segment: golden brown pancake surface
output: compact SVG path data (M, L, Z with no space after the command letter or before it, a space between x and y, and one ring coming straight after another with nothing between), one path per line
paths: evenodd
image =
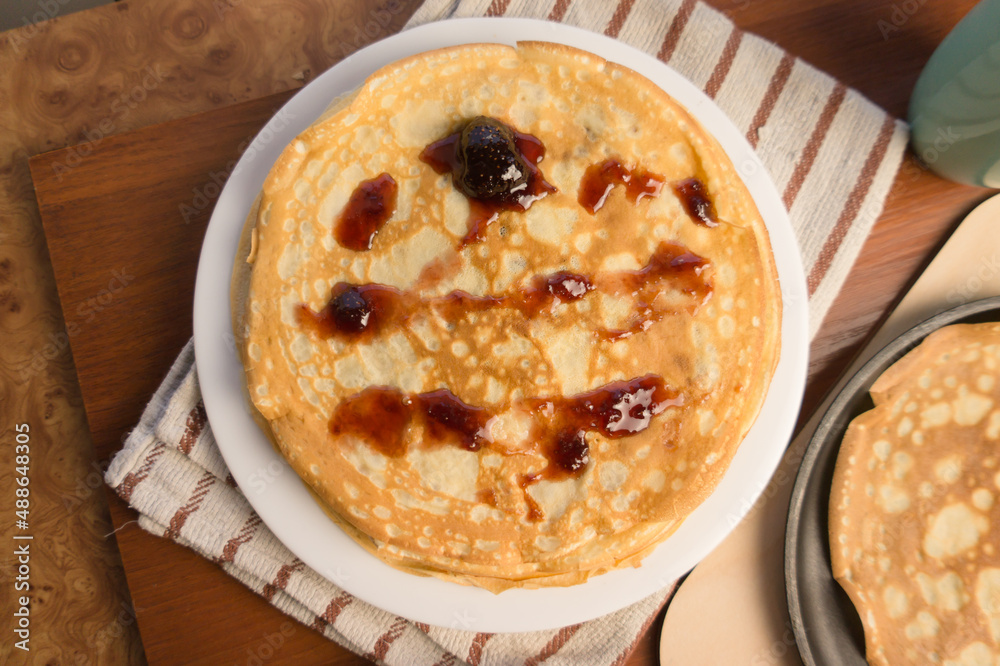
M870 389L876 408L857 417L848 427L837 462L830 499L830 533L833 573L854 602L864 625L867 660L873 664L991 664L1000 659L1000 518L996 501L1000 488L1000 323L952 325L935 332L883 374Z
M746 189L716 142L662 90L630 70L566 46L541 43L459 46L410 57L374 73L360 90L292 142L272 169L247 228L255 237L252 265L239 268L250 248L242 248L234 281L234 307L250 398L279 450L353 537L386 561L407 570L498 590L514 586L565 585L638 561L673 530L714 489L760 408L779 352L780 296L765 227ZM483 219L483 201L462 188L456 173L436 170L424 151L483 116L517 133L518 151L540 142L544 157L524 152L544 182L527 208L502 206L472 234L472 222ZM598 206L587 192L602 170L612 186ZM523 186L523 162L492 175Z

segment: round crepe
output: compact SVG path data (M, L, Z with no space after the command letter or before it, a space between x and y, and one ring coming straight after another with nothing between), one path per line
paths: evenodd
M269 175L246 228L234 275L234 320L251 400L276 447L353 537L392 566L498 591L514 586L567 585L639 560L671 532L713 490L759 411L778 356L781 299L766 230L749 194L715 140L660 88L630 70L564 45L523 42L516 47L486 44L446 48L405 59L382 69L288 146ZM479 296L518 293L536 276L565 271L596 277L642 269L662 242L677 244L710 262L700 277L711 286L711 298L700 307L675 284L665 281L656 306L673 311L641 332L615 341L596 332L630 325L637 309L629 294L593 292L573 302L556 301L532 318L509 308L495 308L446 322L429 308L375 337L356 341L321 337L298 321L300 303L320 313L337 282L385 284L429 298L460 289ZM418 159L422 150L482 114L541 139L547 150L540 170L556 190L523 212L502 212L478 242L463 247L470 202L451 182ZM613 440L587 431L590 459L581 475L523 484L525 476L545 469L547 461L532 434L524 399L577 395L609 383L657 374L682 402L653 417L643 432ZM362 437L331 435L328 423L342 402L372 386L391 386L413 395L447 388L465 403L490 409L489 444L477 451L435 442L417 421L405 431L405 456L386 456ZM366 252L339 246L331 230L356 186L385 172L398 182L398 204ZM586 168L610 158L665 177L661 195L631 202L617 186L593 215L576 198ZM715 228L695 223L668 184L693 177L703 182L721 221ZM541 509L542 520L531 519L530 503Z
M996 529L1000 508L995 501L1000 485L998 446L1000 436L1000 323L948 326L928 336L923 343L887 370L870 388L875 408L857 417L848 428L837 460L830 500L830 532L833 573L855 604L864 625L867 660L873 664L995 664L1000 658L1000 530Z

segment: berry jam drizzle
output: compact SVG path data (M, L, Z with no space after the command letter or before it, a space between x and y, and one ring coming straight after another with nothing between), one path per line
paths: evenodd
M589 392L569 397L535 398L522 401L535 415L535 424L531 434L533 440L540 443L540 449L547 460L547 466L537 473L520 476L519 483L527 503L529 521L536 522L543 518L540 508L527 491L531 485L544 480L561 480L580 476L590 462L586 433L595 431L610 439L622 438L646 430L654 417L668 408L683 404L683 397L668 388L660 376L647 375L636 379L613 382Z
M620 160L612 158L597 164L593 164L588 167L581 182L578 194L578 203L593 215L602 208L615 185L625 185L627 199L634 204L645 197L658 197L665 182L664 177L638 168L631 169L622 164Z
M662 242L645 267L634 271L622 271L604 276L600 285L602 289L614 294L628 294L632 299L635 313L625 328L614 330L602 330L597 333L602 339L613 340L622 339L646 330L654 323L662 320L665 315L677 313L677 308L657 300L663 292L663 284L668 281L671 286L685 294L689 299L686 309L693 313L710 298L713 290L712 286L702 274L709 265L708 260L690 252L681 245Z
M676 309L658 303L657 298L663 291L666 283L690 297L689 311L696 311L712 294L712 286L702 274L710 263L679 245L664 242L660 244L647 265L643 269L609 273L592 278L567 272L534 277L526 287L515 293L496 296L487 295L477 296L458 289L439 297L422 297L415 293L380 284L353 285L341 282L334 286L328 304L317 314L304 303L296 306L300 324L325 338L335 337L351 341L367 339L390 327L401 325L419 311L433 310L447 321L454 322L469 314L497 308L517 309L527 320L536 317L556 302L571 302L582 298L594 290L616 295L629 295L635 299L635 314L624 329L598 331L600 337L610 340L620 339L644 330Z
M672 186L674 191L681 201L686 211L697 223L710 228L719 225L714 205L708 195L705 185L698 179L693 177L674 183Z
M469 199L470 212L466 234L459 244L460 248L482 241L487 227L497 219L500 212L509 211L524 212L536 201L556 191L555 187L546 181L538 166L545 154L544 144L535 136L519 132L504 125L505 130L511 135L514 154L506 156L506 161L500 162L514 173L512 182L517 183L508 191L502 193L492 189L488 192L478 191L458 179L463 176L467 179L504 178L506 173L496 173L498 162L493 147L489 147L489 159L479 159L467 142L463 147L462 139L465 129L428 145L420 154L420 159L440 174L451 173L453 184ZM485 119L497 126L503 125L494 119ZM526 170L526 177L521 173L521 169Z
M637 378L613 382L591 391L568 397L518 399L512 408L527 411L533 418L530 438L546 461L546 467L536 473L522 476L519 480L528 508L528 520L537 521L544 516L526 489L541 480L558 480L580 477L590 463L589 446L585 436L589 432L598 432L609 440L624 437L646 430L654 418L668 408L683 405L683 397L666 386L662 378L654 374ZM329 431L336 436L352 436L362 440L386 456L400 457L406 454L406 431L415 420L426 429L429 436L423 439L439 445L448 443L472 452L493 443L487 427L494 414L485 408L469 405L446 389L417 394L406 394L393 387L371 387L340 402L329 423ZM495 492L490 494L491 503L496 504Z
M438 443L450 442L470 451L477 451L490 439L485 428L491 416L486 409L468 405L446 389L413 395L408 395L393 387L382 386L368 388L341 401L329 423L329 431L336 436L350 435L358 438L388 457L399 457L406 454L404 433L415 417L427 430L431 441Z
M353 251L366 251L371 249L374 237L385 223L392 215L396 208L398 187L394 179L388 173L383 173L375 178L361 182L353 192L337 221L334 230L334 236L340 245Z
M510 308L520 311L527 318L534 317L557 300L561 302L576 301L594 288L586 277L565 272L560 272L547 276L536 276L526 288L514 294L499 296L477 296L458 289L442 296L426 298L388 286L376 284L355 285L339 283L333 287L329 302L318 314L304 304L299 304L297 311L300 323L325 338L334 337L350 340L367 339L388 327L402 324L418 311L432 309L447 321L456 321L469 314L496 308Z

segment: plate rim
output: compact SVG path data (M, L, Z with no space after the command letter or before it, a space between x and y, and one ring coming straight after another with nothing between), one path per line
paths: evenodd
M242 441L236 442L239 427L247 438L255 438L242 425L229 423L235 409L231 395L219 394L228 354L236 364L232 331L219 325L218 298L212 291L223 273L228 307L228 280L237 243L225 244L228 266L217 266L221 239L234 235L224 224L241 226L250 203L236 187L257 191L273 160L266 156L280 151L299 131L275 126L295 124L309 91L327 90L325 100L360 83L380 66L410 54L463 43L504 43L540 39L576 46L634 69L662 87L661 80L670 82L667 92L686 108L721 144L757 203L769 235L782 290L781 356L760 414L714 492L683 522L678 530L644 559L642 568L613 571L568 588L514 589L495 595L480 589L403 573L382 562L351 541L343 546L375 561L375 566L352 563L361 576L319 562L313 553L303 554L303 544L287 537L311 524L283 517L260 496L244 492L249 503L283 545L321 575L374 606L414 620L473 631L508 632L557 628L616 611L662 589L693 567L725 538L765 488L789 442L804 391L808 350L808 298L802 260L794 230L776 188L758 156L729 118L698 87L659 60L623 42L573 26L523 18L462 18L430 23L406 30L358 51L317 77L288 100L255 138L237 164L218 199L202 244L195 290L194 332L197 368L210 424L226 424L220 430L213 426L221 453L238 483L261 471L242 460ZM680 553L666 563L655 557L692 524L692 517L713 512L719 519L701 527L708 535L697 538L698 548ZM282 468L266 485L264 493L272 500L279 489L309 496L303 484L271 447L261 432L271 455ZM739 497L722 502L718 496L735 469L756 481L740 489ZM429 605L426 593L410 604L400 600L399 588L428 587L440 596ZM768 444L755 445L753 460L749 460L747 441L761 439L766 424ZM398 576L423 581L425 585L403 585ZM273 141L283 133L291 135L277 147ZM326 105L311 104L318 110L304 125L308 125ZM775 396L780 372L783 394ZM250 418L246 404L241 409Z
M824 413L808 443L796 474L788 509L784 543L783 564L787 603L797 648L805 666L822 666L827 663L841 663L815 660L817 653L822 660L827 655L814 648L803 619L800 587L797 575L799 568L798 541L809 485L817 471L816 461L826 448L835 445L839 451L840 442L834 434L848 407L862 393L867 393L874 381L892 365L921 343L930 334L945 327L993 310L1000 316L1000 296L993 296L961 304L941 311L910 327L888 342L853 374ZM862 645L860 666L867 664ZM844 652L838 652L837 656L843 658ZM849 421L842 425L846 431ZM829 549L828 538L824 544Z

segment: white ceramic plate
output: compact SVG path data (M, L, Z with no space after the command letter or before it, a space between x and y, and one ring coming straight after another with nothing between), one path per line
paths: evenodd
M203 244L196 283L194 321L197 368L210 424L233 476L266 525L301 561L363 600L403 617L436 625L475 631L504 632L539 630L564 626L608 614L659 590L692 568L728 534L767 484L790 438L804 388L808 353L807 292L797 242L778 193L751 147L723 112L693 84L652 57L613 39L565 25L525 19L464 19L420 26L369 46L331 68L296 94L257 136L236 167L217 202ZM549 40L584 49L629 67L655 82L681 103L719 140L747 185L767 225L776 261L784 300L780 359L764 407L717 489L639 568L614 571L574 587L507 591L497 595L480 589L399 572L363 550L323 513L297 475L282 460L250 416L241 391L243 371L233 347L229 302L230 275L243 222L268 172L286 144L315 120L334 96L357 87L377 68L407 56L445 46L479 42L514 44L517 40Z

